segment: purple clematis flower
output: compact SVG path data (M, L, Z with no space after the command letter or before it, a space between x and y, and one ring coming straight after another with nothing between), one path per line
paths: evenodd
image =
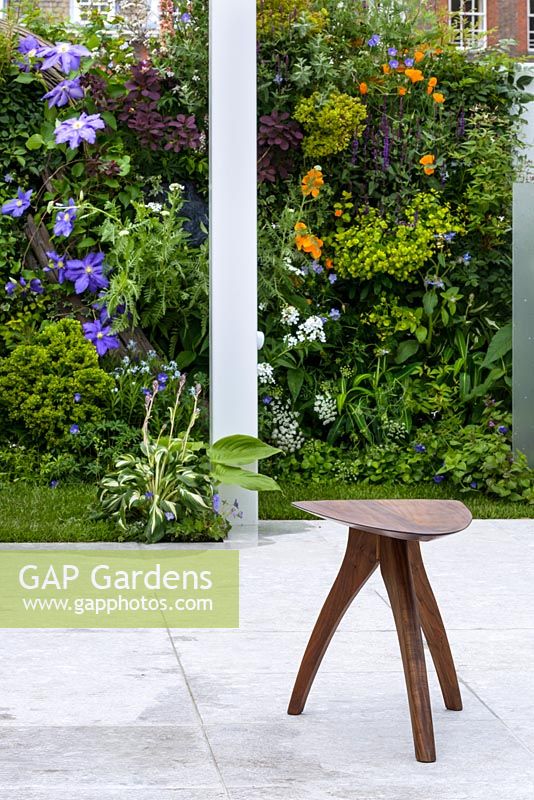
M8 296L12 296L13 295L15 291L17 286L17 282L14 279L10 278L8 282L5 285L5 290Z
M77 212L76 204L73 198L69 198L68 205L65 211L58 211L54 226L54 234L57 236L61 236L68 237L72 232L74 228L74 221L76 220Z
M96 138L96 131L105 128L105 123L99 114L88 115L83 111L78 118L73 117L56 124L54 135L56 144L67 143L71 149L75 149L84 141L94 145Z
M91 252L82 259L74 259L66 261L65 277L73 282L76 294L81 294L86 290L94 292L108 287L109 283L103 272L104 253L99 252ZM99 321L98 325L102 325L101 321Z
M81 99L84 97L84 91L80 84L79 78L73 79L65 79L55 86L41 98L48 101L48 105L51 109L53 106L60 107L67 105L69 101Z
M99 319L91 323L83 323L83 329L85 338L92 342L96 349L99 356L104 356L110 349L116 349L120 346L119 337L112 333L111 326L103 326Z
M49 266L43 269L47 272L53 269L56 271L58 282L59 284L63 284L65 279L65 272L66 260L64 256L60 256L54 251L46 251L46 254L49 260Z
M27 72L29 71L32 59L40 56L42 47L41 43L32 34L19 38L18 52L23 55L23 60L16 63L23 71Z
M30 291L36 294L44 294L44 289L42 285L41 280L36 278L30 280L30 285L29 283Z
M62 42L58 42L54 46L41 48L39 54L43 59L42 69L46 70L56 66L66 74L79 69L81 58L90 55L90 51L85 46Z
M1 206L1 213L16 218L21 217L31 204L30 200L33 190L28 190L26 193L20 186L17 191L17 197L7 201Z

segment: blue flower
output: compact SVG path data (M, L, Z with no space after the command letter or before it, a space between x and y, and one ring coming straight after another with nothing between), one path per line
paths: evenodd
M69 198L66 209L57 213L53 231L54 231L54 235L59 236L68 237L74 229L74 225L77 215L77 209L76 204L73 198Z
M84 332L85 338L93 343L99 356L104 356L110 349L117 349L120 345L119 339L112 331L111 326L103 326L99 319L91 323L84 323L82 327Z
M502 434L503 435L507 433L508 433L509 430L507 426L502 425L497 428L498 433Z
M381 41L381 36L377 34L374 34L368 39L367 44L370 47L374 47L379 45Z
M56 85L41 98L48 101L48 106L51 108L55 106L60 107L67 105L69 101L82 99L84 96L84 91L80 84L79 78L73 79L65 79Z
M282 84L284 80L282 75L280 74L282 73L277 73L274 78L273 80L277 85L281 85Z
M42 294L44 293L44 289L42 285L41 280L37 278L35 278L30 280L30 285L29 283L30 291L31 291L36 294Z
M42 46L40 42L37 38L30 34L19 39L19 43L17 49L23 56L22 62L17 62L17 64L24 72L29 72L29 70L32 59L40 57ZM39 67L38 62L34 66Z
M146 397L151 397L151 391L147 388L145 387L141 389L142 394Z
M96 292L100 289L108 287L109 283L103 272L104 263L104 254L100 252L91 252L82 259L67 260L66 264L65 277L73 282L76 294L81 294L86 290L92 292Z
M167 521L173 521L175 520L175 516L172 512L168 511L163 513Z
M426 278L424 282L425 287L428 288L430 287L444 289L445 285L442 279L435 277L434 279Z
M398 51L397 50L395 47L389 47L387 51L389 56L393 57L396 56Z
M336 308L332 308L329 313L329 317L334 321L335 321L339 320L341 316L341 312L337 309Z
M79 426L76 424L72 424L69 430L70 434L75 435L79 434L80 430Z
M478 485L477 481L473 481L468 485L473 489L477 489L478 487Z
M70 149L76 149L84 141L93 144L96 142L96 131L105 128L105 123L99 114L95 114L89 115L82 111L79 117L74 117L59 123L57 121L54 133L56 144L68 143Z
M49 486L52 490L53 489L57 488L59 481L55 479L54 479L50 481Z
M337 275L333 273L330 273L328 277L329 282L333 285L337 280Z
M434 483L438 484L442 483L445 479L445 475L440 474L436 474L433 478Z
M389 65L391 68L392 69L397 69L399 66L399 62L397 59L393 59L389 61Z
M79 392L75 392L73 398L75 403L79 403L81 400L81 395Z
M426 448L425 445L421 444L415 444L414 447L415 452L419 453L423 453L426 452Z
M312 268L315 273L317 274L321 274L324 270L323 266L318 263L319 262L314 261L312 264Z
M410 68L414 66L414 62L415 63L413 58L406 58L405 60L404 58L404 63L407 68Z
M12 296L14 293L18 284L17 283L14 279L10 278L6 284L5 285L5 290L8 296Z
M221 503L221 499L220 494L216 493L213 496L212 500L212 504L213 510L216 514L220 514Z
M184 12L180 17L180 22L181 22L185 24L190 24L192 20L192 15L188 12Z
M17 197L7 201L1 206L1 213L16 218L21 217L30 206L31 202L30 200L33 190L24 191L20 186L17 191Z
M158 373L157 378L158 384L159 382L164 388L168 381L168 377L166 373L165 372L162 372Z
M462 257L463 262L467 264L472 260L472 255L471 257L470 253L466 252Z
M266 404L266 406L271 404L273 398L272 397L272 396L267 395L262 398L262 401L265 406Z
M443 235L443 239L447 242L449 243L453 241L453 239L457 236L456 232L451 231Z
M63 284L65 277L64 271L66 262L64 256L60 256L54 251L46 251L46 254L49 260L49 266L44 268L44 271L47 272L51 269L55 270L59 284Z
M154 496L152 491L149 491L145 492L145 498L148 499L152 499L153 497Z
M56 66L66 74L79 69L82 56L89 56L90 52L85 46L72 44L64 42L58 42L53 46L40 48L38 55L43 59L42 70L46 70Z
M14 178L12 174L10 173L6 173L4 176L4 182L10 184L8 183L12 183L14 180Z

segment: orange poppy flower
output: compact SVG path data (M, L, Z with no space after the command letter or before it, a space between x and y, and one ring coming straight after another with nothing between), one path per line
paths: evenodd
M432 96L434 101L439 104L440 104L445 102L445 98L443 94L439 92L435 92Z
M318 197L321 188L324 184L324 181L322 171L316 168L312 168L303 178L301 187L303 195L306 197L310 195L314 198Z
M419 50L415 52L414 57L416 63L418 63L424 59L425 55L421 50Z
M435 156L432 154L427 154L420 158L419 162L424 168L425 174L430 175L434 174L435 168Z
M336 217L341 217L343 213L344 212L340 209L336 209L335 212L334 211Z
M437 78L433 77L431 77L428 82L427 88L427 92L430 96L432 93L438 82Z
M407 90L406 87L399 87L398 90L398 94L401 96L403 96L407 94Z
M389 74L391 71L389 64L384 64L383 63L382 68L384 74Z
M297 222L294 227L294 230L297 231L302 231L307 229L307 226L302 222Z
M406 69L405 74L411 81L413 83L419 82L424 80L424 76L420 69L409 68L411 69Z
M366 82L362 82L359 84L359 88L360 94L365 95L368 93L368 85Z
M295 238L295 242L298 250L308 253L317 261L321 256L323 242L324 241L313 235L308 233L305 235L297 235Z
M326 259L325 263L326 269L332 269L334 265L332 259Z

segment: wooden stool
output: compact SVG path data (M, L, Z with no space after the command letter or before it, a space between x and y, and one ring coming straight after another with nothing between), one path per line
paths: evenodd
M443 537L467 528L472 519L469 511L460 501L434 500L397 500L393 500L299 502L292 504L310 514L349 525L347 548L341 567L318 618L305 652L294 687L287 714L298 715L303 711L312 683L335 630L355 597L379 564L391 605L399 640L407 688L416 757L418 761L433 762L436 758L426 667L421 632L422 628L435 665L446 708L461 711L462 703L454 663L441 616L422 561L419 542Z

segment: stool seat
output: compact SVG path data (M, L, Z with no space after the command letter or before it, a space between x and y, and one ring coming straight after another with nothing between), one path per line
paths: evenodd
M421 556L420 541L442 538L467 528L472 519L470 511L460 502L453 500L384 500L301 501L292 504L313 515L345 524L349 529L346 552L339 571L320 613L306 648L289 703L288 714L295 715L302 713L317 671L334 633L348 608L375 570L379 567L388 594L398 636L406 683L416 757L420 762L433 762L436 757L431 707L422 637L423 632L436 669L446 708L455 711L462 710L460 689L452 656L445 629Z
M380 499L376 500L354 500L310 501L296 502L292 505L315 516L342 523L359 530L399 539L408 540L426 541L458 532L468 527L472 520L471 514L461 501L451 500L401 499Z

